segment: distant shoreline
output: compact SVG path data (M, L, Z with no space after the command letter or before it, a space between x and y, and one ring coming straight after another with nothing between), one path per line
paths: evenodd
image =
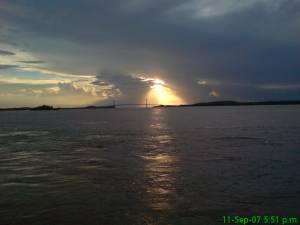
M163 108L167 107L168 108L173 107L171 108L178 107L198 107L219 106L253 106L274 105L300 105L300 101L265 101L249 102L227 101L216 101L212 102L202 102L193 104L177 105L159 105L151 107L152 108ZM0 108L0 111L18 111L22 110L39 111L45 111L62 110L83 109L112 109L117 108L116 105L98 106L76 107L70 107L54 108L53 106L43 105L42 106L34 107L26 107L4 108Z
M300 101L266 101L248 102L229 101L216 101L212 102L202 102L193 104L179 105L160 105L155 107L198 107L217 106L250 106L269 105L300 105Z

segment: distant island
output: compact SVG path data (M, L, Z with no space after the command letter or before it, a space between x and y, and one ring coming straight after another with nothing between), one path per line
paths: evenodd
M153 106L153 108L170 107L199 107L218 106L249 106L270 105L300 105L300 101L265 101L249 102L227 101L215 101L213 102L201 102L192 104L178 105L161 105ZM111 109L116 108L116 105L98 106L75 107L65 108L54 108L53 106L45 105L40 105L42 106L32 107L28 107L4 108L0 108L0 111L12 111L21 110L42 111L61 110L76 109ZM131 105L132 104L127 104L127 105Z
M251 102L247 102L229 101L216 101L212 102L201 102L193 104L177 105L159 105L154 107L196 107L203 106L201 107L208 106L246 106L265 105L299 105L300 103L300 101L265 101Z
M45 110L54 110L56 109L52 106L44 105L40 106L34 108L30 108L30 110L42 111Z
M43 111L60 110L77 109L102 109L115 108L115 105L101 106L93 106L79 107L61 108L54 108L53 106L45 105L40 105L42 106L32 107L28 107L10 108L0 108L0 111L9 111L24 110L39 111Z

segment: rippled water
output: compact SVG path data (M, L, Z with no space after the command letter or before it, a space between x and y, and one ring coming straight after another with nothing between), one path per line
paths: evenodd
M41 112L33 111L0 112L0 225L6 225L49 225L100 225L211 224L222 224L222 215L298 215L300 206L300 106L295 106L169 108L161 109L122 109L53 111Z

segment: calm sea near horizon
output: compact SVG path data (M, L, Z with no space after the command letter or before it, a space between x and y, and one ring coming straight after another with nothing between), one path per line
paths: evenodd
M38 111L0 111L0 225L164 225L223 224L223 216L270 215L299 216L300 202L300 106L241 106L237 107L193 107L189 108L117 109Z

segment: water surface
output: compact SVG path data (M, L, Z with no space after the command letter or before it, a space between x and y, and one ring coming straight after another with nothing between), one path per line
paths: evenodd
M218 224L222 224L222 215L297 215L300 204L300 163L300 106L249 106L247 107L208 107L186 108L136 109L33 111L0 112L0 225L7 225L86 225L133 225Z

